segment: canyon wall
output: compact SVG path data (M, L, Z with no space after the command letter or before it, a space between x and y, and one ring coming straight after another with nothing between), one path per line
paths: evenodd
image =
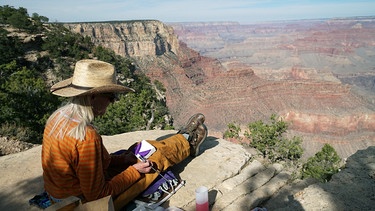
M127 22L96 23L69 24L65 24L65 26L72 31L87 36L92 37L93 42L98 45L111 49L116 53L123 56L133 57L140 56L149 56L162 55L167 52L172 52L177 53L179 48L177 37L173 32L173 28L165 26L165 25L158 21L131 21Z
M339 79L346 78L346 73L331 71L327 63L323 63L328 67L319 68L322 64L308 65L313 59L305 59L303 63L301 58L320 58L325 56L312 56L315 52L303 53L299 46L308 46L327 45L333 37L309 34L309 39L300 36L299 31L308 31L312 23L294 24L289 28L284 25L264 26L262 30L234 23L196 24L180 24L168 25L158 21L126 21L106 23L78 23L64 24L70 30L92 38L95 43L112 49L119 55L132 58L136 61L138 69L154 80L158 80L165 84L167 103L177 128L183 125L192 113L201 112L206 115L206 122L211 135L223 134L229 122L235 122L245 127L250 122L258 120L268 120L272 113L278 114L290 123L290 135L298 135L303 137L307 157L319 150L324 143L331 143L342 157L347 157L359 149L375 144L374 125L374 106L366 96L355 93L352 84L345 84ZM328 50L328 60L335 54L344 54L344 51ZM287 44L293 37L299 39L293 45ZM259 36L249 39L248 36L255 33ZM366 58L373 54L367 49ZM346 27L337 27L336 30L346 30ZM326 50L315 47L320 52ZM276 39L270 35L278 34ZM322 43L322 38L329 39ZM311 39L319 40L314 43ZM366 35L360 35L362 39ZM373 36L367 38L372 40ZM371 62L366 63L371 66Z

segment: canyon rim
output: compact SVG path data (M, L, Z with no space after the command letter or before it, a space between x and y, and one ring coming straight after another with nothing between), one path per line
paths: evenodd
M307 157L320 150L324 143L332 144L343 159L357 151L375 143L375 108L374 93L375 63L373 59L375 52L375 17L319 20L309 20L249 25L243 25L231 22L205 23L175 23L167 24L156 20L95 23L68 23L64 25L70 30L92 38L95 43L111 49L121 56L134 58L138 69L154 80L158 80L165 84L167 105L174 119L177 128L185 123L181 121L197 111L206 114L210 134L222 134L228 123L235 122L245 128L248 123L257 120L266 120L273 114L277 114L290 123L290 135L303 137Z

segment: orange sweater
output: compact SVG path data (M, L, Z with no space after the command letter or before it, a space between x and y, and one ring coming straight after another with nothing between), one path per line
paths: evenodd
M60 199L70 196L84 196L87 201L92 201L110 195L114 197L123 192L138 180L142 176L132 165L109 181L105 181L105 172L111 162L112 158L107 151L102 142L102 138L92 126L87 126L85 140L81 141L71 137L65 136L63 140L58 140L55 134L49 135L49 134L54 123L51 121L46 126L44 133L42 151L42 161L44 185L46 191L54 197ZM67 131L77 124L72 120Z

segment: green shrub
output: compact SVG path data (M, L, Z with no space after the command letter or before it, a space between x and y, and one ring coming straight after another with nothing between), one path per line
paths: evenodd
M20 130L27 131L27 135L17 138L20 140L35 143L41 143L41 138L46 118L46 115L50 114L60 103L57 98L50 94L42 77L36 71L25 68L27 67L18 68L14 62L8 64L0 65L0 72L9 72L10 74L0 80L0 111L2 114L0 117L0 125L13 125L16 127L14 131ZM3 130L0 134L2 136L13 136L12 133L2 133L7 130ZM13 133L20 136L19 132Z
M302 145L301 147L302 139L299 137L294 137L291 139L284 138L283 135L286 131L288 127L288 124L282 120L277 120L277 117L274 113L270 118L271 123L267 124L260 120L249 124L248 127L249 131L244 132L245 137L251 139L250 146L251 146L257 149L262 153L263 157L268 158L273 162L280 160L297 160L302 156L303 152Z
M48 22L48 18L43 16L39 16L37 13L33 13L31 19L29 16L26 8L20 7L17 9L13 7L8 5L3 5L5 6L0 6L0 23L3 24L8 24L19 30L23 30L29 32L36 32L34 33L41 32L43 29L43 23Z
M0 29L0 64L4 64L9 63L16 59L23 54L20 45L21 45L19 40L18 39L14 37L8 36L9 32L1 28Z
M129 93L124 96L121 96L119 101L114 103L109 106L106 113L102 116L94 120L94 123L101 134L110 135L127 132L140 130L159 129L172 129L171 122L166 122L164 117L169 114L167 108L163 102L157 98L155 91L150 84L148 88L144 88L134 93ZM147 87L144 83L143 87Z
M300 137L294 137L291 139L281 138L276 144L275 150L271 159L272 160L297 160L301 157L303 153L303 149L301 145L302 143L302 138Z
M74 33L70 31L62 25L55 24L53 30L46 32L46 37L47 37L41 47L43 50L48 51L50 56L56 58L63 58L63 60L67 60L68 58L73 59L73 62L77 61L81 59L88 58L88 54L92 51L94 45L88 37L84 37L79 34Z
M226 126L228 126L228 128L224 133L223 137L226 138L239 138L239 134L241 131L240 126L238 124L234 123L230 123Z
M330 145L326 144L322 147L321 151L317 152L313 157L309 158L307 162L303 165L302 173L302 177L303 179L308 178L310 177L315 178L322 182L326 182L330 180L333 174L337 173L339 171L341 159L338 155L334 148Z

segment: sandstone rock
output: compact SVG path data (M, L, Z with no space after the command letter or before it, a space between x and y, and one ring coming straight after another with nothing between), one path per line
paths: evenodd
M177 53L179 48L177 36L173 34L173 29L158 21L131 21L104 23L90 23L68 24L63 25L72 31L87 36L92 37L95 44L101 45L110 49L113 49L115 53L127 57L127 56L134 57L156 55L161 55L167 52L172 52Z
M347 159L346 167L342 169L339 173L335 174L329 182L325 183L318 183L311 185L296 193L289 194L284 192L285 195L283 200L279 202L279 199L272 199L267 202L266 206L273 210L331 210L335 211L348 210L374 210L375 200L374 194L375 182L374 176L375 168L375 147L373 146L366 149L358 151Z
M266 167L254 158L240 145L210 136L202 145L202 154L193 159L187 159L173 168L174 172L187 182L182 188L162 206L167 207L179 207L186 211L195 211L195 196L194 191L196 187L203 185L209 187L209 198L212 210L250 210L256 207L265 207L272 210L373 210L375 179L375 146L360 151L348 158L346 168L334 176L330 182L322 184L312 180L298 181L290 185L286 185L292 173L285 171L279 163ZM40 210L29 205L28 200L43 190L42 172L40 159L41 153L41 145L25 151L0 157L1 178L0 185L0 210ZM161 139L175 133L177 131L163 131L156 130L137 132L102 137L109 152L128 147L136 141L147 139Z
M201 146L202 150L202 154L194 159L188 158L185 161L174 167L174 172L186 181L186 185L177 192L169 201L165 206L170 206L183 207L195 201L195 188L202 185L206 186L210 189L216 185L238 173L242 167L246 165L251 156L241 145L234 144L214 137L209 137ZM18 153L0 157L0 166L1 172L0 189L2 190L0 194L0 210L28 210L33 208L28 205L28 200L43 191L43 184L41 163L40 159L41 153L41 146L37 146L29 150ZM154 131L135 132L110 136L104 136L103 141L108 151L111 152L129 147L136 141L163 138L176 133L176 131L160 131L156 130Z

